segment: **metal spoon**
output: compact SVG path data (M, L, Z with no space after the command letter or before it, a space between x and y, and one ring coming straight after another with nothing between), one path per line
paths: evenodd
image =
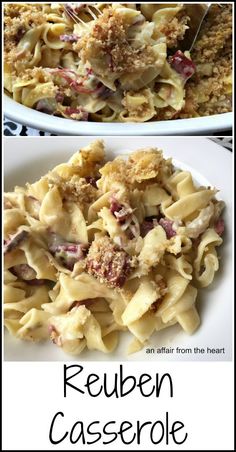
M184 38L180 43L180 49L183 51L187 50L191 51L193 47L198 35L201 28L202 23L211 6L211 3L206 3L202 4L185 4L186 14L190 17L190 21L188 24L189 28L186 32Z

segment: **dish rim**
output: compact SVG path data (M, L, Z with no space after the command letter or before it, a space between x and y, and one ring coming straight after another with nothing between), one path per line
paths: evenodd
M103 136L107 135L111 136L120 135L126 136L131 135L188 135L195 134L204 135L209 133L219 132L232 129L233 124L233 112L219 114L208 116L175 120L155 121L140 123L123 123L113 122L113 123L78 121L47 115L45 113L39 112L23 105L11 99L8 95L4 93L4 113L7 119L37 130L60 135Z

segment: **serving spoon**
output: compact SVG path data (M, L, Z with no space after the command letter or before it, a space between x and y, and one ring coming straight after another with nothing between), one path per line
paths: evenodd
M193 47L201 28L202 23L208 12L212 4L210 3L206 3L202 4L185 4L186 13L190 18L189 27L186 32L183 41L179 42L180 50L184 51L187 50L191 51Z

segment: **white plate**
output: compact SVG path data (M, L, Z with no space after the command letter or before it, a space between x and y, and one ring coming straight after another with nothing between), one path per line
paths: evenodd
M202 323L197 332L191 336L186 335L178 325L157 333L152 337L151 346L159 348L163 346L175 348L179 347L184 349L197 347L202 348L225 348L225 354L190 354L186 352L182 354L146 354L146 347L138 353L127 357L125 353L126 347L132 337L127 333L121 333L119 346L113 354L105 355L99 352L84 351L78 358L79 361L108 361L133 360L141 361L150 360L231 360L232 348L232 239L232 219L231 215L232 205L232 153L206 138L190 137L105 137L105 141L109 150L108 157L112 158L122 153L142 147L155 146L163 149L165 157L173 157L176 164L184 169L190 170L195 178L200 184L216 186L220 191L219 198L223 199L227 205L224 215L226 226L226 232L223 246L219 249L220 259L220 268L213 283L209 288L201 290L198 295L200 315ZM7 137L5 141L4 158L5 190L12 190L15 186L34 181L55 165L66 160L77 150L91 141L92 137L29 137ZM5 360L14 361L75 361L76 357L70 357L50 342L34 344L17 340L6 333L5 338Z
M107 135L111 136L118 135L193 135L208 135L231 129L233 122L233 113L226 113L205 117L164 121L153 121L145 123L110 123L92 122L76 121L48 115L24 106L16 102L6 95L4 95L4 113L8 119L38 130L44 131L59 135Z

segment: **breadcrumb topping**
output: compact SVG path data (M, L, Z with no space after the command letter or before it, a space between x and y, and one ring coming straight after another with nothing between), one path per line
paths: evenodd
M191 56L196 65L196 73L186 86L186 105L180 117L192 117L192 110L197 111L198 115L202 116L227 112L232 111L231 90L232 56L232 5L228 4L220 5L212 5L209 13L203 25L198 39L191 54Z
M126 279L132 268L135 264L135 259L130 257L125 251L120 249L108 236L99 238L93 241L88 253L87 260L87 269L88 273L98 278L101 283L104 283L111 287L118 288L124 285Z
M162 152L151 148L143 150L139 150L135 152L131 155L127 161L117 158L107 163L101 168L100 172L102 176L99 182L99 188L103 183L103 179L110 180L111 184L115 181L120 182L127 186L136 186L144 181L152 179L158 176L158 174L162 172L164 163Z
M147 67L155 63L155 56L151 46L143 44L138 48L132 47L132 41L128 40L127 32L130 25L125 20L124 16L120 15L118 11L110 7L106 9L102 15L97 20L90 33L83 36L73 48L78 51L83 62L89 62L96 72L103 76L107 75L107 71L119 74L126 73L131 73L135 71L143 70ZM99 55L100 60L106 58L106 64L95 64L94 60Z
M167 47L170 48L176 48L178 45L179 41L183 40L185 33L188 28L189 17L185 14L183 10L178 13L173 19L166 24L161 27L160 28L160 32L164 34L166 37L167 43Z
M5 4L4 11L4 48L7 53L15 48L15 47L26 32L27 31L34 27L42 24L46 22L46 17L42 10L42 5L36 4L14 3L9 4Z
M49 183L57 186L63 200L74 202L76 201L78 203L82 206L84 206L92 203L99 197L99 193L97 189L90 184L92 183L87 182L85 178L81 178L80 176L76 175L72 176L71 180L64 180L56 173L51 172L49 176Z

